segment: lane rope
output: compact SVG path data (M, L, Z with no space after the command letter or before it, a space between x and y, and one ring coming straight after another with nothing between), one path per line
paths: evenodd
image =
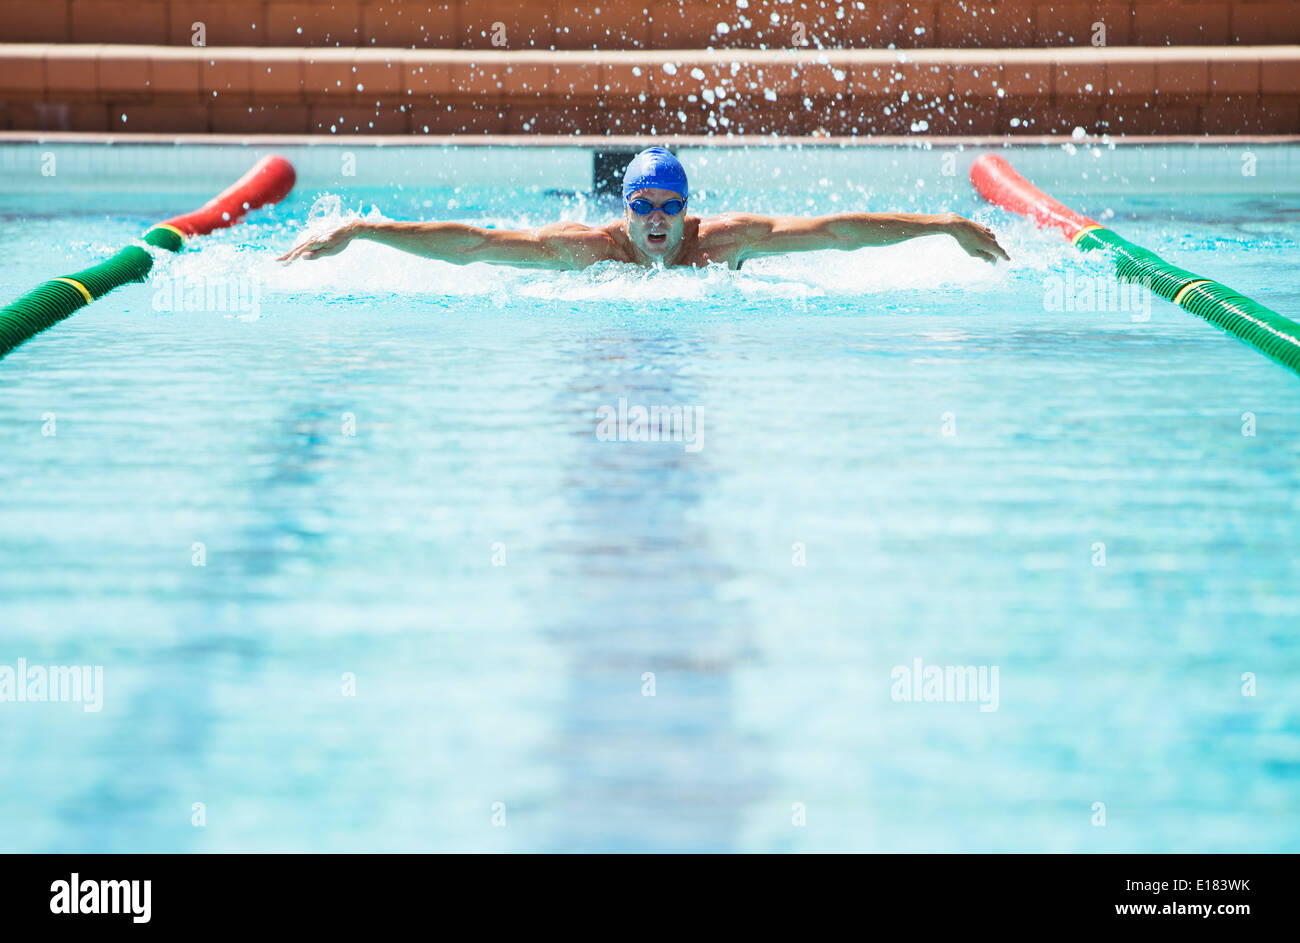
M77 289L83 296L87 305L94 300L90 292L81 282L69 277L56 277L55 281L63 282L71 285Z
M23 343L111 291L128 283L146 281L153 264L153 257L140 246L131 246L84 271L49 279L0 310L0 359ZM155 225L143 236L146 244L174 252L180 251L186 239L238 224L250 210L281 201L291 190L297 177L289 161L278 155L268 155L260 160L236 182L198 209Z
M1041 228L1059 230L1079 251L1105 251L1114 265L1116 277L1123 282L1141 282L1147 289L1238 337L1277 362L1300 375L1300 324L1216 281L1176 267L1153 252L1128 241L1107 228L1056 201L1024 178L1000 155L988 153L974 160L969 176L979 194L990 203L1031 219Z

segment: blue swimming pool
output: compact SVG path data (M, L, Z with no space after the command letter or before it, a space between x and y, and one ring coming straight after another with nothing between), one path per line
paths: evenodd
M1103 263L980 203L963 170L978 151L903 150L683 152L703 191L693 211L955 210L994 225L1014 262L992 269L939 238L882 249L759 260L741 271L643 271L613 265L560 274L428 262L364 243L333 259L281 268L273 260L305 230L356 212L520 227L562 217L603 222L618 206L581 186L584 151L355 149L356 178L335 177L344 146L292 153L300 182L288 201L155 266L152 282L117 290L0 361L0 665L102 666L102 704L0 702L0 849L7 851L1300 851L1300 535L1300 380L1245 345L1161 299L1116 298ZM1261 148L1255 174L1240 174L1242 148L1070 148L1009 152L1046 189L1172 261L1300 317L1300 147ZM41 145L4 144L0 287L6 298L112 253L159 219L196 207L262 153L238 148L104 154L103 145L59 145L62 180L13 171L40 163ZM680 408L694 436L658 442L598 433L599 414ZM996 687L965 698L904 699L919 668L975 668Z

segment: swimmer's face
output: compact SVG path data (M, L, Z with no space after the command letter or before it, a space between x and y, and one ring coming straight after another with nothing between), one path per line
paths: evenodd
M625 205L625 217L630 240L647 255L654 259L662 259L676 249L682 241L686 216L685 208L675 215L670 216L661 209L655 209L643 216L635 213L631 207ZM658 206L671 199L682 199L682 195L669 190L649 188L633 192L629 200L645 199Z

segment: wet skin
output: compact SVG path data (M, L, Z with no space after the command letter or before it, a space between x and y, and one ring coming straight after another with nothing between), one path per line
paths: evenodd
M707 218L688 215L685 209L673 216L658 208L642 217L625 205L623 218L598 226L563 221L533 230L493 230L452 222L350 222L327 235L306 239L278 259L282 262L319 259L337 254L356 238L379 242L421 256L455 263L490 262L530 268L581 269L606 260L648 266L703 266L720 263L737 270L748 257L830 249L846 250L892 244L921 236L942 234L951 235L968 254L990 262L1009 258L989 229L958 215L842 213L816 217L772 217L742 212ZM648 188L633 193L629 199L646 198L657 207L682 195L667 190Z

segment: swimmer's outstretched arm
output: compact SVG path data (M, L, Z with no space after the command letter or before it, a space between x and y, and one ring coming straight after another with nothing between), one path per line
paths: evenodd
M490 262L524 267L558 269L582 268L601 259L609 236L578 223L558 223L527 231L489 229L453 222L379 222L353 221L326 236L307 239L282 256L277 261L288 263L300 258L311 260L338 254L355 239L366 239L424 257L459 264Z
M718 219L720 238L734 243L733 253L738 260L754 256L829 249L849 250L867 247L888 245L923 236L941 234L951 235L968 254L991 262L1009 258L989 229L957 214L894 214L849 212L817 217L769 217L752 214L729 214Z

